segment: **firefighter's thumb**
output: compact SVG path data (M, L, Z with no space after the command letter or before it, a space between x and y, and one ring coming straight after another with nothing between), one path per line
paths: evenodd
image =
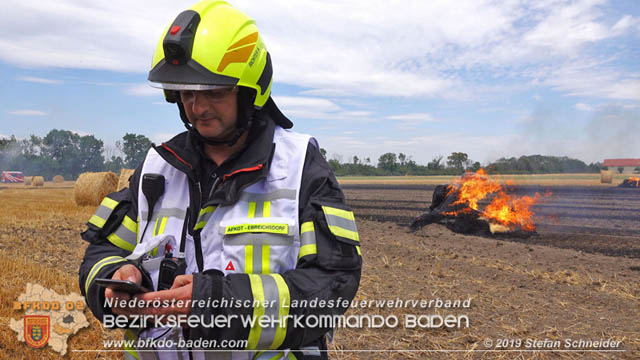
M129 264L127 264L123 266L118 270L120 279L131 281L138 284L141 284L142 280L142 275L139 269L135 267L136 266Z

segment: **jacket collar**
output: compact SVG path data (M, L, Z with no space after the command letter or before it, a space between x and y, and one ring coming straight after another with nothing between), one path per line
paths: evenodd
M221 205L230 205L237 201L242 190L252 184L266 177L269 170L274 149L273 137L276 125L267 112L260 111L256 115L258 124L253 128L248 137L246 146L220 165L218 172L222 177L220 184L207 203L213 203ZM201 150L202 144L187 131L176 136L169 141L155 148L159 154L168 162L179 170L186 173L193 182L197 182L201 175L199 171L201 162L206 160Z

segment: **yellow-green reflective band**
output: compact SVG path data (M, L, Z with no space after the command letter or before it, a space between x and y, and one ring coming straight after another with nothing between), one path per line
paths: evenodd
M118 228L111 234L106 237L112 243L122 249L129 251L133 251L133 250L137 244L137 236L138 224L133 221L132 219L125 215L122 222Z
M215 210L216 206L208 206L200 210L199 216L202 216L208 213L212 213Z
M112 210L115 209L115 208L119 202L116 201L107 197L104 197L100 205L104 206Z
M300 247L299 258L298 256L299 259L303 257L308 255L312 255L317 254L317 245L315 244L307 244L309 245L304 245Z
M96 215L93 215L89 220L88 222L100 228L102 228L106 222L106 220Z
M216 207L217 206L208 206L202 209L201 208L199 215L198 220L194 228L194 230L198 230L203 229L206 225L213 212L215 211Z
M345 219L355 221L354 215L352 211L349 211L331 207L326 206L322 206L322 208L325 214L337 216Z
M244 272L248 274L252 274L253 272L253 245L249 245L245 246L245 270Z
M264 303L264 291L262 281L259 275L249 274L249 279L254 301L258 306L254 308L253 315L254 320L254 324L249 333L248 340L247 349L256 349L258 345L260 339L260 335L262 330L258 320L263 316L265 312Z
M322 206L329 229L334 235L355 241L359 241L359 237L353 212L326 206Z
M286 318L289 313L290 293L285 281L283 277L279 274L256 275L252 274L249 276L254 303L257 307L254 307L253 316L255 322L249 333L247 349L276 349L282 345L286 336ZM262 328L260 325L260 318L265 316L269 321L273 320L273 326L269 326Z
M315 231L314 225L313 221L309 221L304 223L301 225L301 234L304 233L311 231Z
M128 355L130 358L139 360L139 356L136 351L134 347L128 347L126 341L123 345L123 348L125 352L125 358L126 360ZM125 340L134 341L136 340L136 336L134 332L129 329L127 329L124 334L124 336Z
M279 311L279 320L283 321L278 323L278 328L277 326L275 337L270 347L272 349L276 349L280 347L284 341L286 334L286 321L289 311L290 297L290 293L287 285L283 278L280 274L271 274L275 281L278 289Z
M138 224L129 217L126 214L124 218L123 217L122 225L130 231L137 234L138 230Z
M164 229L165 229L168 218L169 217L161 217L163 218L159 218L156 220L156 224L154 228L154 236L160 235L164 233Z
M249 206L248 215L249 218L253 218L255 217L256 203L257 202L249 202Z
M359 241L359 236L357 232L352 231L336 226L329 226L330 231L334 234L354 241Z
M199 222L195 225L194 230L199 230L204 228L207 223L206 221L203 221Z
M356 246L356 248L358 255L362 256L361 250L360 246Z
M132 252L135 247L136 246L129 243L125 240L123 239L114 232L114 233L111 234L107 236L107 238L111 243L120 248L126 250L130 252Z
M111 256L103 259L97 262L91 269L87 278L85 282L85 294L87 294L91 283L97 274L104 266L120 262L124 262L127 260L118 256Z
M270 217L271 202L269 201L265 201L263 204L263 217Z
M271 233L288 235L288 224L268 223L260 223L258 224L246 224L230 225L225 228L225 235L229 235L243 233L252 232L252 233L256 232Z

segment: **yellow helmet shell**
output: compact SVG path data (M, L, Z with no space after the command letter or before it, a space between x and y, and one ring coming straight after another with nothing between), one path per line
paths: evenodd
M166 100L171 101L167 90L178 90L183 89L200 90L211 89L222 86L236 85L254 89L256 93L254 107L261 108L269 98L272 81L272 69L270 57L253 19L224 1L204 0L178 15L174 22L168 26L156 46L148 79L165 90Z

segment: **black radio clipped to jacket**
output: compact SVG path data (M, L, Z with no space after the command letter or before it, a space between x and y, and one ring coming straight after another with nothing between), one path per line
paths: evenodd
M160 265L157 290L166 290L171 288L175 279L179 275L184 275L186 271L186 262L184 253L185 249L186 238L187 230L189 226L190 211L187 207L181 236L179 252L174 257L171 251L166 251L165 256Z

